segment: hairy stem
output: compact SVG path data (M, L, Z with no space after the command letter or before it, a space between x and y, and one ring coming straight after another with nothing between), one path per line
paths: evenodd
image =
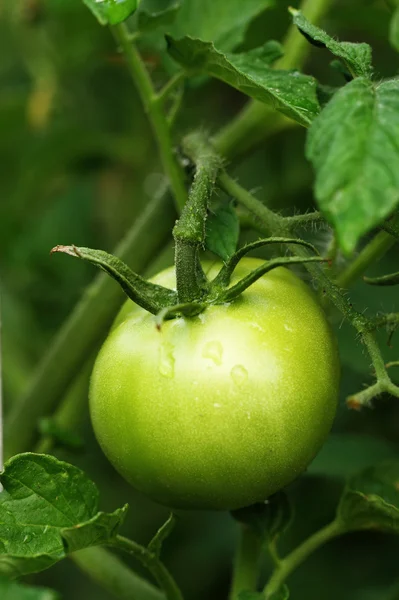
M100 547L91 547L74 553L70 555L71 560L75 563L82 572L117 599L122 600L165 600L165 596L162 591L158 589L137 575L123 563L123 562L107 549Z
M117 535L113 544L113 547L118 548L132 555L144 565L152 574L164 592L167 600L183 600L182 594L172 576L160 560L157 555L151 552L146 548L129 539L119 535Z
M134 44L131 42L127 25L123 23L113 27L114 35L126 58L128 68L136 85L146 112L150 121L156 140L165 172L169 180L172 191L176 202L177 208L181 210L186 203L187 195L184 180L184 173L174 153L170 130L167 119L163 111L162 102L161 103L154 90L152 82L143 62ZM176 82L177 81L173 81L173 86ZM161 91L161 100L163 95Z
M316 550L321 546L330 540L344 533L344 531L337 521L334 521L318 531L307 539L280 562L273 572L272 576L264 589L264 593L266 600L278 591L285 582L288 576Z
M262 550L262 538L251 528L243 524L240 526L240 538L237 549L234 565L233 578L230 591L229 600L237 600L239 593L245 590L251 591L255 591L259 572L259 563Z

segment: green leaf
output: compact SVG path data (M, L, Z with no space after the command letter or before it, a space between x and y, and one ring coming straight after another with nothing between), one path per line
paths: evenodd
M138 0L83 0L84 4L91 10L101 25L115 25L127 19L137 8Z
M143 32L153 30L162 27L168 27L175 19L177 13L181 6L181 0L141 0L141 1L135 13L134 18L133 27L138 30Z
M319 112L316 81L310 76L303 75L296 71L273 70L270 66L280 54L281 48L277 42L267 42L263 47L241 54L224 54L211 43L187 37L177 40L167 36L168 50L172 57L187 69L205 73L221 80L249 96L264 103L272 105L276 109L303 125L308 126Z
M343 493L337 512L338 519L347 530L374 529L395 533L399 533L399 461L381 464L367 469L349 481Z
M172 512L167 520L157 532L148 545L148 549L157 556L159 557L161 553L162 547L164 542L169 536L173 531L176 524L176 517Z
M230 51L237 47L244 39L245 33L251 21L258 15L275 4L275 0L229 0L185 0L170 31L171 35L176 38L187 36L214 43L220 49L224 51Z
M398 51L399 51L399 5L395 10L392 16L390 26L389 39L392 46Z
M354 475L362 470L379 462L388 460L398 456L399 447L394 444L390 443L384 439L364 434L331 434L323 446L320 452L309 466L306 473L310 475L323 476L327 476L333 478L346 478Z
M34 587L28 586L15 582L0 577L0 596L1 600L59 600L59 596L55 591L40 587Z
M342 250L348 254L354 249L360 237L379 224L395 209L399 202L399 79L390 80L377 85L364 78L357 78L339 90L313 123L309 131L307 143L307 155L316 170L316 196L320 209L334 227Z
M363 43L340 42L331 37L321 29L311 24L300 11L294 9L290 9L294 23L302 34L312 43L317 46L325 48L331 51L334 55L343 60L353 76L371 77L372 71L372 53L370 45Z
M222 203L216 210L208 216L206 223L206 237L205 242L206 248L218 256L225 262L233 255L236 250L238 242L240 229L239 219L232 203Z
M287 495L284 491L280 491L269 498L266 502L256 504L251 506L236 510L231 513L236 520L252 528L262 540L273 541L280 535L286 531L292 521L293 515L292 505Z
M0 573L13 577L43 570L65 557L67 553L89 546L106 543L114 536L125 515L126 507L110 514L98 513L98 489L80 469L47 455L26 453L14 457L7 462L0 478L4 490L0 495Z

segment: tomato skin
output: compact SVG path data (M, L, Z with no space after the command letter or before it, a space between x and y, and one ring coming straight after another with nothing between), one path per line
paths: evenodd
M129 301L122 310L118 323L102 347L93 370L90 392L90 411L95 434L106 455L115 467L134 487L154 500L173 508L214 509L234 509L262 501L289 483L305 470L322 445L331 427L336 410L339 382L339 360L335 341L322 309L308 287L288 269L278 268L265 275L229 305L213 305L195 318L166 320L160 331L156 330L154 317ZM245 258L236 268L233 283L261 264L259 259ZM153 281L172 288L175 284L174 267L159 274ZM212 278L221 265L209 267Z

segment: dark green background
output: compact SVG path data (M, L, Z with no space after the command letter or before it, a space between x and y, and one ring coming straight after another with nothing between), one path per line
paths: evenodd
M95 274L92 267L61 257L48 257L51 246L71 243L111 250L155 191L162 174L151 132L135 91L108 30L99 26L80 0L5 0L0 7L0 262L2 306L5 408L17 402L53 337ZM322 475L348 472L353 462L371 461L390 452L384 443L397 444L399 437L398 401L383 397L374 409L356 413L346 410L344 399L370 381L369 360L351 328L334 314L330 315L339 339L343 366L340 406L334 431L343 434L368 434L360 447L357 438L348 449L339 442L327 447L317 464L317 475L305 475L289 489L296 507L296 522L280 546L287 549L332 518L343 480ZM288 581L293 600L395 600L395 582L399 582L399 540L379 533L357 533L329 544L305 563ZM177 529L165 547L165 559L189 600L220 600L226 597L237 529L227 513L181 513ZM295 128L272 138L242 163L229 170L270 206L289 214L313 207L312 172L303 155L305 130ZM85 442L82 452L57 451L60 456L82 467L100 486L103 510L112 510L128 501L131 507L124 533L145 543L167 516L167 510L138 495L123 482L101 454L92 434L86 407L87 381L81 386L82 416L78 429ZM391 76L398 72L399 59L387 41L390 13L383 1L337 0L323 26L339 38L372 43L378 77ZM178 122L176 139L191 128L203 126L212 132L234 115L246 100L241 95L218 82L199 82L186 93L184 108ZM68 561L30 580L59 590L65 600L80 598L102 600L111 597L89 581ZM280 1L279 8L266 13L250 26L244 46L253 47L269 39L281 39L289 22L286 8L290 2ZM355 305L369 314L397 309L398 292L393 288L382 291L359 282L350 292ZM340 85L340 75L329 68L330 56L314 48L305 69L327 84ZM158 86L164 81L158 54L147 44L142 52ZM369 274L397 271L397 248ZM399 358L395 335L392 350L386 346L387 333L380 334L387 361ZM322 249L328 243L329 233L325 229L307 232ZM171 246L157 261L157 267L172 260ZM265 558L265 576L270 566Z

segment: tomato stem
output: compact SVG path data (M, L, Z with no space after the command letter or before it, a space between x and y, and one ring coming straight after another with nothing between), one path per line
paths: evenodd
M127 66L138 90L144 107L149 119L156 138L164 169L168 177L173 194L175 198L177 208L181 210L185 204L187 199L187 195L185 183L184 173L175 155L168 122L166 116L163 111L162 101L163 93L160 98L156 94L150 77L140 55L131 40L129 30L124 22L112 28L115 38L124 54L126 58ZM171 87L178 82L174 81Z
M219 157L214 153L203 134L196 132L186 138L183 143L186 154L195 162L196 170L188 201L184 207L180 217L173 230L173 234L175 241L175 257L176 277L178 301L182 303L188 303L202 298L207 290L207 282L199 260L199 251L205 244L205 227L209 201L213 192L217 175L221 164Z
M262 548L262 540L258 533L245 524L241 524L240 533L234 565L233 578L230 591L229 600L237 600L239 593L245 590L251 591L255 590L259 573L259 565Z
M132 555L144 565L152 574L164 592L167 600L184 600L181 592L172 576L160 560L157 555L146 548L123 536L117 535L112 545L113 547L118 548Z
M114 597L124 600L131 598L138 598L141 600L165 600L165 596L161 591L151 584L137 575L112 553L108 550L102 547L91 547L71 554L70 557L77 567L103 588L108 591Z
M345 533L345 530L337 520L334 521L318 531L307 539L282 560L275 569L269 581L263 591L266 600L270 598L280 590L289 575L316 550L330 540Z

